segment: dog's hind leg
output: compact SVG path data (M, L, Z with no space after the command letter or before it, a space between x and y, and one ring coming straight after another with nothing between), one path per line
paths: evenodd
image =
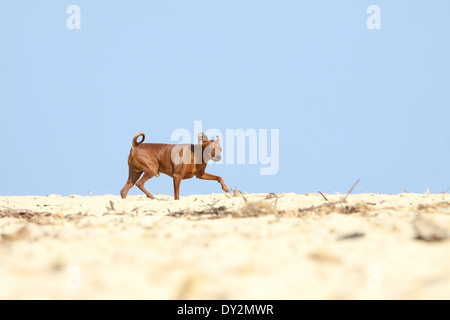
M149 171L144 171L144 175L142 177L139 181L137 181L136 185L139 189L145 193L147 197L154 199L156 198L144 188L144 184L150 179L157 174L157 172Z
M131 189L138 180L141 175L142 175L142 171L140 172L135 170L134 168L130 167L129 170L129 176L127 181L120 193L123 200L124 199L125 199L129 190Z

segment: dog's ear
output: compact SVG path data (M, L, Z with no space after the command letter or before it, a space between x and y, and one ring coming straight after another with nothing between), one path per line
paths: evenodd
M198 144L202 144L204 142L208 141L208 138L205 133L199 133L198 136Z

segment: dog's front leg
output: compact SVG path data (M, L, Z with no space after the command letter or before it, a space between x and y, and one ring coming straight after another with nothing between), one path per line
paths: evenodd
M209 180L215 180L219 182L221 184L223 191L228 192L229 192L229 190L223 180L220 176L213 175L205 172L198 174L195 176L200 179Z
M174 198L175 200L179 200L180 199L179 195L179 191L181 182L182 179L180 175L174 174L176 175L173 175L174 193Z

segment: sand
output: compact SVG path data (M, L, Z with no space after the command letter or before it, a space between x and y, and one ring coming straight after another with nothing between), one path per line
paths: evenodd
M129 196L125 201L115 195L93 196L16 196L0 197L0 299L450 299L450 194L416 194L406 193L394 195L354 194L348 197L346 203L333 205L328 203L342 199L343 194L323 195L286 193L277 195L257 194L245 195L250 204L245 203L243 197L220 194L187 196L176 202L170 195L157 195L157 201L140 196ZM314 210L310 207L324 205Z

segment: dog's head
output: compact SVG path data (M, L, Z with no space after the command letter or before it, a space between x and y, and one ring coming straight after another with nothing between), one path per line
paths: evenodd
M221 160L221 156L220 153L222 152L222 148L220 144L220 140L218 136L217 135L217 140L209 140L207 136L203 133L198 134L198 143L202 145L203 153L203 159L206 163L210 160L212 160L216 162Z

